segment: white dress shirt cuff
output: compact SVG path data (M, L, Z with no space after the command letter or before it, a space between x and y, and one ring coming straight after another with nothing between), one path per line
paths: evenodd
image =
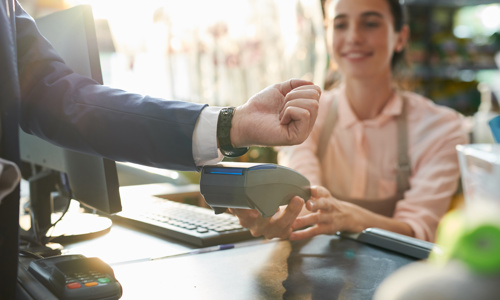
M214 107L208 106L203 109L198 119L193 133L192 142L192 149L194 161L197 166L202 166L208 164L212 164L220 162L223 158L223 156L218 149L217 144L217 121L221 107Z

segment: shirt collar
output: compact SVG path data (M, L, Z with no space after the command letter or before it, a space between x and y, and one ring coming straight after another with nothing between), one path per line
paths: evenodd
M337 93L338 105L338 125L344 128L347 128L355 125L356 124L362 124L369 127L379 127L383 125L395 117L400 115L402 111L402 102L400 94L397 92L393 93L387 104L379 115L372 119L361 121L359 120L353 111L346 97L345 89L342 85Z

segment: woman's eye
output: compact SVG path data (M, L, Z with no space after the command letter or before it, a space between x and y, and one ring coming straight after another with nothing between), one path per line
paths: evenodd
M374 22L368 21L364 23L365 27L372 28L378 27L379 25L379 23L378 22Z
M342 22L343 23L339 22L338 23L334 23L333 28L338 30L339 29L343 29L347 27L347 24Z

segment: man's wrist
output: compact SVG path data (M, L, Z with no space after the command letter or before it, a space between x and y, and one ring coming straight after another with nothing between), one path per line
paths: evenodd
M217 139L217 121L221 107L209 106L205 106L202 110L195 125L192 138L192 149L194 162L198 166L217 163L221 161L223 157L218 148Z
M237 157L243 155L248 151L249 147L235 148L231 141L231 135L232 119L235 111L235 107L227 107L220 110L217 125L217 137L219 149L224 156L231 157Z

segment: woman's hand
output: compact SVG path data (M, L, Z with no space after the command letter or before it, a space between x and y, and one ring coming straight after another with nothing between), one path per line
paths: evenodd
M353 205L336 199L333 197L327 189L321 186L313 186L311 189L311 199L306 203L306 207L311 213L296 219L292 226L292 230L297 230L290 234L290 240L297 240L309 238L322 234L335 234L339 231L352 230L357 226L353 219L349 217L351 209Z
M257 210L249 209L228 209L238 217L242 226L248 228L253 236L257 237L262 235L267 239L278 238L285 239L289 237L292 232L292 226L294 222L304 206L304 200L299 197L293 197L286 207L280 207L276 213L271 217L267 218L263 218Z
M324 234L333 235L340 231L347 232L360 232L369 227L375 227L410 236L415 236L413 230L410 225L402 221L392 218L377 214L366 209L351 203L339 200L333 197L327 189L321 186L313 186L311 189L311 199L307 202L305 206L309 213L296 219L292 226L293 231L289 236L289 240L298 240L311 238L317 235Z

